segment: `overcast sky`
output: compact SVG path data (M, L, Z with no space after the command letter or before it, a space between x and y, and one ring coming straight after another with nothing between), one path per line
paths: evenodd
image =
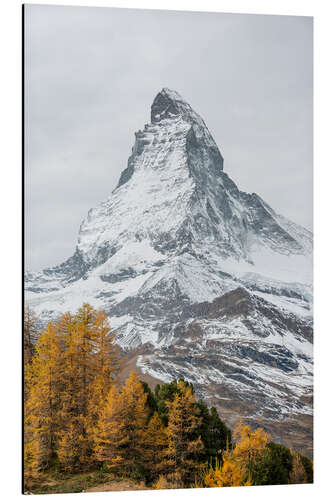
M225 170L242 190L257 193L277 211L307 228L312 228L312 18L254 15L218 14L99 8L40 6L27 5L25 9L25 122L26 144L25 156L26 188L25 210L26 220L26 267L34 271L60 263L74 252L80 222L89 209L107 197L117 184L121 172L126 166L134 140L134 133L150 120L150 106L156 94L164 87L177 90L204 119L225 159Z

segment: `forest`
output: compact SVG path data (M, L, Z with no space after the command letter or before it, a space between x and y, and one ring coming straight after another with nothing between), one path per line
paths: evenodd
M44 329L40 329L40 320L28 306L24 313L24 493L39 493L84 491L88 485L129 480L135 489L204 488L217 487L313 483L313 464L311 460L297 452L273 441L263 428L250 426L241 421L231 430L223 421L215 408L209 407L200 399L196 398L194 387L184 379L156 385L153 391L133 370L124 382L119 378L124 357L116 343L106 314L85 303L75 314L65 313L56 322L49 322Z

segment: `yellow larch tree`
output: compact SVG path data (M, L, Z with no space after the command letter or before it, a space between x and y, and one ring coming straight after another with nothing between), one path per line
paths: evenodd
M141 472L143 467L144 442L145 430L148 414L148 409L146 404L147 396L139 379L133 370L122 388L118 391L114 385L111 388L105 405L101 412L94 434L95 450L95 456L98 461L103 462L111 470L132 476Z
M192 481L195 474L200 468L198 460L203 449L203 444L200 436L195 438L196 431L202 422L198 415L199 411L195 404L195 400L192 388L184 383L183 381L179 381L178 386L179 391L175 395L173 401L168 403L169 413L169 421L167 429L168 445L166 454L168 466L170 471L167 477L180 487L187 485Z
M25 443L29 457L30 470L36 472L49 468L56 456L57 436L61 425L60 418L60 396L63 390L62 379L63 368L61 347L57 327L54 323L50 322L39 338L36 345L36 352L26 372L26 380L28 391L28 398L25 405Z
M92 380L91 367L89 361L89 356L92 352L92 346L89 340L87 329L84 323L75 322L71 329L71 333L67 340L68 342L67 348L64 354L65 374L65 390L62 396L62 418L63 426L59 433L59 439L58 454L60 462L65 469L76 470L86 465L89 460L89 452L87 411L89 398L89 384Z
M62 411L63 429L59 434L58 456L63 467L71 470L85 468L91 461L93 442L93 429L96 424L100 408L105 400L119 368L119 353L114 343L114 338L109 335L110 328L106 314L101 311L97 311L86 302L73 317L67 314L62 318L61 323L66 344L64 356L65 370L65 389L62 399Z
M98 419L99 411L106 401L112 384L117 380L117 376L120 370L120 348L114 343L115 336L110 334L110 325L107 315L102 311L97 311L93 329L94 333L93 340L94 343L93 356L91 361L93 365L93 377L90 389L90 396L88 404L89 426L89 432L92 433Z
M109 469L116 468L119 462L121 465L123 462L122 449L125 449L129 443L129 437L126 432L125 423L126 409L124 406L117 388L113 385L110 390L105 404L100 413L98 421L94 430L94 455L97 460L104 463Z
M251 474L254 468L261 456L269 438L269 436L261 427L253 431L249 425L244 425L241 421L236 425L233 436L236 443L233 449L225 451L223 455L223 461L215 468L210 468L204 475L204 486L209 487L234 486L248 486L252 484Z
M144 436L144 465L150 481L156 481L160 475L167 471L166 451L168 444L167 432L165 427L157 412L155 412L149 421Z

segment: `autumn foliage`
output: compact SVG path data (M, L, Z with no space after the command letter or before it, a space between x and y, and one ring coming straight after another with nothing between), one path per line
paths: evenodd
M230 450L226 450L223 456L223 461L215 469L211 467L204 476L204 485L210 487L235 486L248 486L252 484L252 472L260 458L269 438L268 434L261 428L252 431L251 427L240 422L237 425L234 431L235 446Z
M201 425L200 412L196 406L193 389L182 381L178 383L179 393L175 394L173 401L168 403L169 413L169 420L167 429L168 445L166 452L167 464L171 471L169 475L176 484L180 487L185 484L189 484L200 467L200 454L203 449L203 445L201 436L196 437L195 431Z
M261 428L252 430L250 426L239 422L236 426L233 434L234 442L232 448L224 451L222 460L214 467L208 466L202 475L201 481L196 485L203 487L248 486L255 485L296 484L313 482L313 466L311 461L306 457L298 453L294 453L285 446L272 442L269 435Z
M119 349L114 341L106 314L96 310L88 304L84 304L75 314L66 313L56 322L51 323L37 336L38 317L30 310L26 310L24 337L25 363L25 451L24 459L26 492L33 481L55 468L69 474L100 470L109 475L141 481L156 489L188 487L219 487L312 482L312 462L303 456L271 441L269 435L261 428L254 429L240 422L235 428L233 435L220 418L215 408L208 408L202 400L196 401L193 385L182 379L156 386L154 391L133 372L122 386L118 379L121 364Z
M139 472L140 466L143 462L146 426L148 414L148 409L146 405L147 396L144 391L142 385L134 372L132 372L125 385L118 391L114 385L111 389L106 402L101 410L100 417L94 432L94 455L97 460L104 463L107 468L126 475L134 476Z
M114 344L113 337L108 335L110 330L105 312L95 310L85 303L74 316L66 312L57 323L50 322L39 338L35 346L35 353L30 364L26 367L25 374L26 388L25 427L26 466L30 474L35 474L50 467L59 462L63 468L69 470L81 469L91 464L93 448L93 431L99 417L99 411L119 370L118 349Z

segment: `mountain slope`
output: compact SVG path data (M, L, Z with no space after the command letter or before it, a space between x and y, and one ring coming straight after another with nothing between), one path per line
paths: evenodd
M242 402L242 415L264 415L267 420L277 420L288 411L295 415L311 415L312 362L312 234L277 213L255 193L249 194L241 191L224 171L223 158L203 119L174 91L165 88L156 96L151 109L151 122L135 135L135 142L127 167L122 173L117 187L107 200L90 210L81 224L75 254L64 263L38 273L26 273L26 299L46 322L67 310L75 310L84 300L104 309L108 314L120 345L126 350L140 349L140 345L147 344L146 355L137 359L137 369L163 380L177 375L193 380L205 398L212 398L211 387L215 386L213 400L228 401L221 394L222 387L232 390L235 398ZM226 303L230 305L226 310L219 306Z

